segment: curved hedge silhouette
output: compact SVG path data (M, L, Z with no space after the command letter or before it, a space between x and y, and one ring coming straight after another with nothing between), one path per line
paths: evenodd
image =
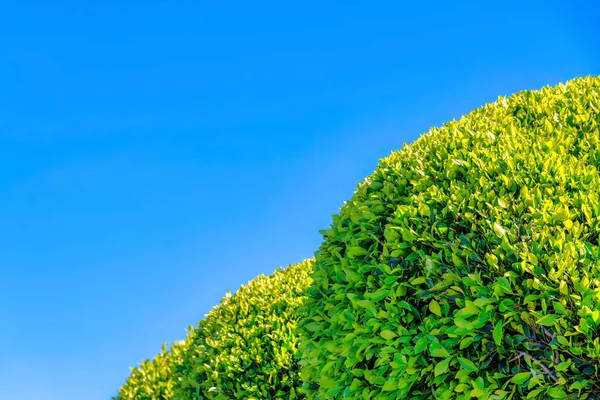
M311 281L310 274L313 262L308 260L301 263L277 270L271 276L261 276L244 285L233 295L227 295L195 328L191 328L186 340L175 343L168 351L164 346L162 352L151 361L147 360L132 370L131 376L119 391L118 399L289 399L303 398L296 392L299 387L299 367L294 357L297 350L298 340L295 327L297 309L304 299L304 294Z
M600 232L600 78L586 77L536 91L523 92L485 106L428 133L384 159L334 218L315 257L314 281L303 309L307 315L300 320L303 387L309 398L419 399L600 398L600 268L598 240Z
M600 77L586 77L536 91L522 92L483 107L431 131L380 161L374 173L359 185L353 197L340 209L313 260L255 279L213 309L185 339L136 368L119 392L119 399L424 399L598 399L600 392Z

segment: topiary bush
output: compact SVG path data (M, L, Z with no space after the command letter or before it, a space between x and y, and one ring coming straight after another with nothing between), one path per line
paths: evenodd
M119 391L119 395L113 399L174 399L175 379L173 375L174 369L174 361L180 353L180 349L176 347L180 343L176 343L170 350L167 350L167 346L163 345L161 352L151 360L145 360L136 368L132 368L131 374L124 385ZM181 344L186 344L183 340Z
M306 314L299 321L302 376L307 397L318 399L356 398L363 399L503 399L534 398L583 399L600 398L600 270L599 251L600 217L600 77L586 77L553 87L519 93L476 110L460 119L433 129L411 144L381 160L375 172L363 182L334 218L316 255L312 285L301 311Z
M304 398L296 391L300 386L298 361L293 357L297 351L298 340L296 331L297 309L304 299L306 289L311 282L312 260L307 260L301 263L277 270L270 276L260 276L239 289L235 295L228 294L195 328L191 328L186 339L163 351L151 361L145 361L137 368L132 369L131 376L120 390L117 399L218 399L297 399Z

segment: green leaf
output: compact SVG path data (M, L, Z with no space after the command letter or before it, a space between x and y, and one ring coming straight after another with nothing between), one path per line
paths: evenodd
M465 358L459 357L458 360L460 364L462 367L463 368L468 371L474 371L478 370L477 366L470 360Z
M397 389L398 381L397 382L396 378L389 378L385 383L382 388L383 391L390 391L395 390Z
M502 226L495 222L493 225L494 232L495 232L498 237L502 238L506 233L506 231Z
M567 314L567 310L565 306L561 303L557 301L553 301L552 304L553 308L556 312L560 314L565 315Z
M451 358L447 358L435 364L434 372L435 376L438 376L447 372L449 368L449 364L451 360Z
M380 334L384 339L389 340L394 338L397 337L397 334L390 330L385 330L380 333Z
M434 298L429 304L429 309L432 313L441 317L442 316L442 312L439 304Z
M382 288L374 292L372 296L371 297L372 301L377 302L378 302L387 297L391 292L391 290Z
M496 345L500 346L502 342L503 336L503 330L502 321L498 321L495 326L493 331L493 335L494 341Z
M408 242L412 242L417 239L417 236L412 233L408 228L404 228L403 230L402 228L402 238L403 240Z
M414 286L425 283L425 277L418 277L414 279L409 283Z
M589 382L585 380L581 380L574 382L569 388L570 391L575 390L580 390L587 387L589 384Z
M361 247L357 246L352 246L354 247L350 247L347 249L347 253L349 257L355 257L364 255L368 254L368 251L365 249Z
M553 387L549 389L548 388L547 394L551 396L552 398L561 399L562 399L567 397L567 393L562 389L557 387Z
M346 277L349 282L358 282L362 281L363 277L362 275L355 271L351 269L346 269L348 270L344 271Z
M415 354L418 354L422 352L426 349L427 349L428 341L426 337L422 337L416 342L415 347Z
M540 396L544 391L544 388L540 388L540 389L533 390L528 393L526 398L529 399L538 399L542 397Z
M570 346L570 342L564 336L558 335L556 339L557 339L558 343L564 346Z
M537 322L539 325L548 326L553 326L556 322L559 317L558 315L554 314L549 314L539 319Z
M438 343L432 343L429 350L430 350L430 354L434 357L438 357L442 358L449 357L450 355L447 350Z
M372 302L368 300L359 300L355 302L357 305L363 308L373 308L374 306L373 302Z
M347 310L346 309L343 313L344 316L347 320L352 321L356 321L356 316L349 311Z
M314 332L321 330L323 326L323 324L316 322L312 322L307 324L306 323L305 328L308 330Z
M464 307L460 310L461 314L462 317L466 317L479 314L480 310L475 304L473 301L467 300L465 302L465 307Z
M511 382L513 382L517 384L522 384L527 381L530 377L531 376L531 372L522 372L517 374L511 378Z
M459 347L461 350L469 346L474 342L475 338L471 336L469 336L462 339L459 345Z
M568 361L562 362L555 366L555 370L558 372L560 372L566 370L570 367L571 363L571 362L569 359Z
M383 187L383 183L376 181L371 183L370 188L371 190L376 191L382 188Z
M470 388L470 386L464 383L461 383L456 386L454 390L455 392L462 393L466 390Z

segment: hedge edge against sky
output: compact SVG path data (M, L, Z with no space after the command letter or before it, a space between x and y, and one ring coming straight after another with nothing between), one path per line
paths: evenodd
M300 263L278 270L268 276L260 276L242 287L233 295L228 293L219 305L213 308L195 328L191 327L186 339L176 343L168 349L164 345L162 352L152 360L147 360L132 370L130 377L119 391L118 399L249 399L302 398L296 391L300 386L299 367L295 358L298 342L296 329L297 309L304 299L305 291L311 281L312 260L306 260Z
M360 185L354 195L333 218L332 226L324 232L324 242L316 254L314 281L303 309L307 316L300 321L303 388L311 398L427 399L514 398L583 398L600 393L600 267L598 256L600 165L600 78L587 76L553 87L524 92L487 105L426 134L381 161L375 172Z

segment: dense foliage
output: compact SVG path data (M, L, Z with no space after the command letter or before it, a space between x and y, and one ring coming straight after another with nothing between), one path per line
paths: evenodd
M419 399L596 399L600 398L600 125L600 77L571 80L565 85L521 93L490 104L432 131L381 161L374 174L364 181L326 230L314 264L307 261L250 282L211 311L186 338L133 370L117 399L292 399L296 398Z
M163 345L161 352L151 360L145 360L136 368L132 368L131 374L124 385L119 391L119 396L113 399L122 399L155 400L170 399L174 398L175 383L176 379L173 375L174 368L173 359L177 359L180 355L180 348L177 346L186 342L182 341L173 345L168 352L166 345Z
M295 358L298 342L296 330L297 309L304 299L304 294L311 281L312 260L277 270L270 276L260 276L239 289L235 295L228 295L195 328L191 328L186 339L163 351L151 361L145 361L137 368L132 369L132 374L120 391L117 399L256 399L290 399L303 398L296 392L299 387L299 367Z
M599 249L600 217L600 79L587 77L542 90L523 92L477 109L468 115L437 128L384 159L334 218L316 257L312 284L300 321L303 388L309 398L416 399L600 398L600 272Z

